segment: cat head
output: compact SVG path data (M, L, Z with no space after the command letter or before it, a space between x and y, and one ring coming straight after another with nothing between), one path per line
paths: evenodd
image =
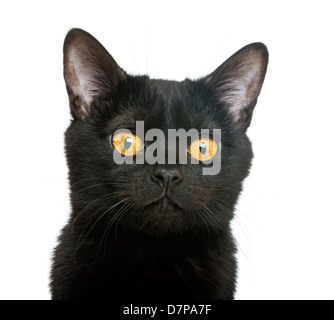
M252 116L265 76L268 60L268 51L262 43L253 43L241 49L209 75L197 80L185 80L181 82L151 79L147 76L135 76L127 74L100 43L88 33L79 29L72 29L67 35L64 45L64 77L69 98L72 122L66 133L66 151L69 169L73 215L80 219L117 225L121 228L156 236L202 230L206 232L226 228L233 215L234 207L242 187L242 182L248 174L253 155L250 142L245 133L250 124ZM168 153L172 146L167 137L170 129L190 131L195 128L199 134L198 139L190 140L181 149L179 140L175 140L176 163L168 163ZM204 161L206 157L219 160L219 171L213 175L203 175L203 168L211 166ZM161 145L152 152L153 157L162 152L165 163L149 163L145 155L155 143ZM130 156L138 161L119 164L114 157L118 154L125 158ZM148 137L149 130L157 130L167 138L160 140L156 137ZM185 164L178 161L183 150L189 161ZM214 129L220 131L219 142L211 135ZM205 138L200 135L202 129L208 129L209 135ZM138 123L143 123L142 129L138 131ZM192 158L197 158L197 163L190 163Z

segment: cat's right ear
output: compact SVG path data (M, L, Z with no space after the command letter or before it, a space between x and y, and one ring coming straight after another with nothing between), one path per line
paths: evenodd
M97 102L110 96L120 80L126 77L125 72L118 66L116 62L104 47L95 38L85 31L80 29L71 29L67 35L64 42L64 76L70 103L71 112L75 119L85 120L89 115Z

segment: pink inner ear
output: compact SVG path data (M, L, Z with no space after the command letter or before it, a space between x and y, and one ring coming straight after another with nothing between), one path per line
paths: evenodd
M257 97L259 95L262 83L261 80L261 69L259 65L255 63L256 64L241 68L246 70L240 70L240 76L230 82L229 87L233 90L229 93L228 93L221 97L221 101L226 101L230 106L229 111L233 118L238 121L241 113L243 109L250 105Z
M70 102L72 112L79 118L84 119L90 114L94 100L107 98L117 86L118 82L127 76L119 67L116 62L103 46L93 37L86 32L80 29L72 29L66 36L64 44L64 75Z
M92 103L94 95L96 95L98 89L94 83L94 79L93 75L94 71L87 66L83 65L82 60L75 52L69 54L69 77L68 82L70 82L70 86L74 94L80 97L82 101L88 106Z
M237 126L247 128L250 122L251 116L263 83L266 71L268 60L268 52L265 46L260 43L253 43L243 48L233 55L220 66L211 74L206 79L206 83L213 88L222 104L228 111Z

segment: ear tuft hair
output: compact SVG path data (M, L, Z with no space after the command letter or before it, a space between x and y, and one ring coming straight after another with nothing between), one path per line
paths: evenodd
M91 111L93 104L99 100L108 97L115 88L120 80L126 77L125 72L120 68L112 57L104 47L95 38L85 31L80 29L71 29L67 35L64 42L64 76L69 97L71 110L74 117L83 120L87 118Z
M257 99L260 93L265 76L267 68L269 54L265 45L261 43L254 43L246 46L237 52L227 60L204 80L216 93L223 106L227 108L236 126L246 131L251 121L253 110L257 102Z

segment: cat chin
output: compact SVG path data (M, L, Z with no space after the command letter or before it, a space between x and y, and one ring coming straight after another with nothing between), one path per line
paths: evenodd
M184 217L184 213L180 207L170 200L166 198L159 201L150 204L144 207L142 211L143 213L140 219L142 221L137 221L135 228L140 233L151 236L162 236L175 235L180 234L184 232L184 228L185 222L183 218ZM137 226L142 225L139 227Z

